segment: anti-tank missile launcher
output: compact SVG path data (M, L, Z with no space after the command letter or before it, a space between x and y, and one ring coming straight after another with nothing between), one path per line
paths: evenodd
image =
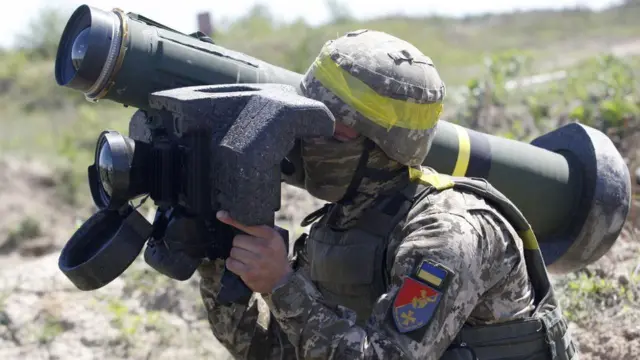
M133 148L142 153L149 142L155 141L155 152L170 152L179 147L179 140L158 140L168 131L180 134L178 127L188 108L190 122L198 115L211 121L212 110L200 103L197 108L187 106L188 99L167 102L164 108L157 103L170 89L185 88L184 93L194 92L214 94L217 100L222 97L247 99L253 91L259 99L278 97L266 93L298 91L302 75L214 44L212 40L201 33L183 34L142 16L117 9L106 11L83 5L74 12L67 24L61 39L56 60L55 73L57 84L79 90L90 100L109 100L140 109L131 120L129 138L113 132L101 137L99 146L109 146L114 164L101 179L129 179L120 184L123 192L106 195L126 200L132 196L149 195L148 190L134 191L124 184L135 184L136 161ZM594 262L610 249L620 233L629 211L631 190L629 170L613 143L601 131L576 123L567 125L540 137L528 144L482 133L440 120L432 149L423 164L445 174L485 178L517 205L530 222L539 241L544 258L551 272L562 273L578 269ZM280 162L280 176L286 183L303 188L304 176L300 163L298 142L293 141ZM167 162L157 162L155 183L169 185L175 175L201 171L188 162L172 162L170 168ZM250 85L244 87L206 86L228 84L268 84L291 85L276 91ZM169 202L176 210L184 207L184 200L176 195ZM94 188L104 187L95 171L91 178ZM100 168L103 159L98 150L95 167ZM205 201L202 208L213 208L211 202ZM61 269L69 271L61 256ZM201 151L214 150L200 144ZM239 112L230 111L229 116L239 116Z

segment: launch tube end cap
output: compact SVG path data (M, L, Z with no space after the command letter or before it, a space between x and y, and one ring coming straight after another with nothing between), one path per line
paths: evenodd
M582 186L575 207L575 216L562 233L541 241L540 246L546 260L548 269L552 273L567 273L579 269L596 261L610 249L618 238L630 210L631 190L631 183L629 170L623 158L611 140L603 133L593 128L577 123L571 123L534 140L531 144L538 147L564 155L569 161L571 168L571 176L579 177L579 181L571 181Z

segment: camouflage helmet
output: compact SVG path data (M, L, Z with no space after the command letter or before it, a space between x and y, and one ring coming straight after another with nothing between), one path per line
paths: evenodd
M431 59L409 43L383 32L361 29L327 42L304 76L300 86L304 96L324 102L335 116L337 121L353 128L361 134L375 142L389 157L405 165L414 166L422 164L431 146L435 133L435 126L442 111L445 87Z

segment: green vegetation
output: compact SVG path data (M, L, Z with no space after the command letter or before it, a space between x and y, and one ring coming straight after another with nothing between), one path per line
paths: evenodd
M622 151L628 148L629 136L640 127L640 57L618 57L608 53L610 44L625 42L640 33L640 2L629 0L624 5L599 12L577 9L477 16L458 19L438 17L410 18L394 16L359 22L332 1L333 20L324 26L312 27L301 21L281 25L262 7L256 7L245 16L217 29L213 36L216 43L298 72L304 72L325 42L348 31L364 28L382 30L407 40L431 56L450 89L443 119L483 131L525 141L568 122L579 121L607 132ZM95 141L101 130L109 128L126 132L129 118L134 111L108 101L95 104L88 103L80 94L56 85L53 75L53 56L59 35L67 15L49 9L25 30L24 38L39 39L29 48L0 52L0 153L41 157L58 169L58 191L62 200L75 205L87 204L90 200L86 179L86 168L92 160ZM560 286L565 296L568 315L575 320L587 315L587 310L613 296L631 303L637 302L637 296L629 290L636 281L623 285L593 276L578 275ZM121 303L111 303L110 308L123 333L131 335L143 324L154 324L153 319L133 318ZM512 87L513 82L527 76L560 69L566 70L566 76L559 81L527 87ZM57 334L59 329L55 324L43 332L43 342ZM152 281L137 290L152 292L160 286ZM31 234L35 228L28 226L16 233Z
M46 313L42 316L44 316L44 324L38 336L38 342L41 344L45 344L49 343L55 339L58 335L62 334L65 330L64 325L61 320L58 319L50 314Z
M324 42L348 31L361 28L382 30L408 40L433 58L449 89L443 118L476 129L511 138L527 140L569 121L578 120L619 135L620 128L633 129L638 117L638 59L620 58L605 54L595 58L606 45L631 38L632 34L640 33L640 25L634 20L640 16L640 6L633 2L601 12L578 9L477 16L458 19L435 17L414 18L390 17L359 22L334 2L330 2L334 20L322 26L312 27L301 21L288 24L278 23L264 7L258 6L233 23L220 25L212 36L217 43L299 72L304 72ZM0 116L3 130L0 134L0 152L44 158L59 170L56 174L57 192L64 202L77 206L90 204L89 190L86 182L86 167L91 163L96 139L103 128L127 132L129 118L134 111L109 101L89 103L77 92L56 85L53 74L53 61L58 39L68 15L54 9L45 9L39 18L27 25L20 39L36 39L29 48L0 52ZM510 81L559 68L568 69L564 80L529 88L516 90L508 87Z
M214 40L220 44L298 72L304 72L324 42L336 36L355 29L366 28L384 31L409 41L432 58L449 86L463 84L469 76L479 74L485 56L514 49L531 51L537 60L547 66L552 66L557 57L565 61L572 57L580 57L584 51L581 47L586 42L606 43L636 35L640 29L637 19L640 12L638 4L631 1L626 6L595 13L585 9L577 8L560 11L540 11L499 15L472 16L460 19L453 19L435 16L416 18L393 16L360 22L354 21L353 16L332 2L328 4L333 10L334 20L325 26L310 27L301 21L290 24L279 24L274 21L275 17L263 7L256 7L246 15L214 34Z
M568 275L559 288L563 290L560 294L560 302L568 319L581 325L587 325L592 319L592 315L596 313L603 317L622 314L633 309L637 309L640 305L639 282L640 278L637 274L621 275L617 279L613 279L603 274L591 273L586 271Z
M472 128L490 132L496 132L506 137L528 140L568 122L576 121L595 127L616 137L614 141L631 134L637 128L640 102L638 90L640 90L640 57L621 58L606 54L589 58L578 62L566 72L565 77L561 80L542 85L527 87L516 90L508 88L509 82L534 74L531 57L520 53L494 55L488 62L486 75L471 79L454 109L453 114L449 113L448 120L460 123Z
M31 217L25 217L22 221L17 224L16 228L11 231L10 232L6 241L13 244L21 241L26 240L32 239L42 235L42 230L40 224L38 220Z
M128 342L132 342L134 336L142 332L143 328L151 328L155 329L161 321L160 314L158 311L148 310L143 313L139 314L132 313L130 309L121 301L117 299L110 299L107 306L109 311L113 317L112 321L116 329L120 330L123 339Z

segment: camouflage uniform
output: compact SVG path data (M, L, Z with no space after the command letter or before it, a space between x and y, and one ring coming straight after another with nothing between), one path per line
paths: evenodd
M444 86L430 60L409 44L386 34L372 31L356 31L327 44L322 52L345 70L388 98L423 105L421 117L432 124L421 127L415 124L392 124L386 128L371 118L386 111L375 103L384 101L361 89L348 94L337 87L328 90L331 76L318 75L321 64L318 60L309 70L301 87L306 96L324 101L339 121L351 126L364 136L352 141L341 143L331 139L307 139L302 149L308 191L317 197L334 202L317 215L323 218L313 225L308 238L299 239L291 259L296 273L269 294L255 294L248 305L221 306L215 303L223 261L205 263L198 271L202 277L201 291L214 335L236 358L261 359L439 359L456 340L462 328L507 322L532 317L535 295L524 256L523 241L505 216L483 198L471 192L451 188L442 191L421 193L411 182L408 167L430 174L432 170L420 167L430 146L435 123L444 94ZM401 192L414 200L401 219L383 218L363 224L363 219L371 219L369 209L392 207L389 200ZM412 306L430 311L400 313L398 304L412 291L411 286L415 289ZM385 239L368 235L366 228L392 224ZM382 86L373 82L381 74L389 76ZM393 75L382 71L391 64L399 67ZM369 99L368 103L349 102L350 96ZM351 91L359 86L353 79L346 79ZM386 109L395 107L395 114L403 113L393 101ZM424 269L426 276L416 277Z

